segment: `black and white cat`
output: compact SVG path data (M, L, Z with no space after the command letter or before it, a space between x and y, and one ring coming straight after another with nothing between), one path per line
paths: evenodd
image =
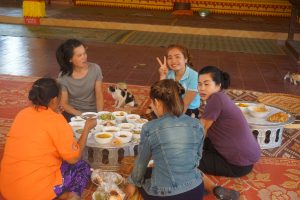
M108 91L112 96L115 101L114 107L119 108L124 106L127 105L133 107L138 105L135 103L135 99L133 95L126 89L122 89L116 86L109 86L108 89Z

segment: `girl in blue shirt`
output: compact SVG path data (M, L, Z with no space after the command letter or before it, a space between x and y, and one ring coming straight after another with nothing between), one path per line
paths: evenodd
M170 45L167 49L167 53L162 62L158 57L156 58L160 66L159 70L160 80L167 79L172 79L179 82L184 88L186 92L183 96L184 106L184 113L195 118L199 118L200 96L197 89L198 79L198 75L196 71L191 68L192 65L189 52L186 47L176 44Z

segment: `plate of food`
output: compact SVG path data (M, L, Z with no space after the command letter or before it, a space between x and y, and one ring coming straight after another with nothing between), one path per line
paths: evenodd
M104 121L109 120L115 120L116 118L111 112L105 111L101 111L103 112L98 112L98 118Z
M97 170L93 170L91 177L91 180L95 185L100 186L104 183L113 183L117 185L120 185L124 180L124 178L119 174L115 172L110 172L104 171L100 169L95 169Z

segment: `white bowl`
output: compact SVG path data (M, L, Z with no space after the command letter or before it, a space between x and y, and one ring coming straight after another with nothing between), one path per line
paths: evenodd
M140 115L134 114L127 114L126 117L126 121L129 123L134 123L135 120L140 119Z
M127 112L123 111L116 111L112 113L116 118L116 121L119 123L123 122L126 118Z
M108 132L113 133L120 131L120 128L115 126L103 126L103 128L102 128L104 132Z
M80 138L84 127L83 127L81 128L80 128L74 131L75 135L76 138ZM92 136L92 132L90 131L88 134L88 138L90 138Z
M107 121L102 121L101 125L105 126L103 127L112 126L117 126L117 124L115 120L105 120Z
M95 112L86 112L82 113L80 117L83 119L85 119L85 120L89 118L97 118L98 114Z
M104 121L109 120L115 120L116 118L111 112L107 111L100 111L102 112L98 112L98 119L100 119Z
M134 125L135 124L137 128L142 128L143 125L148 122L148 120L143 118L139 118L141 119L137 119L134 121Z
M264 109L265 107L265 111L261 110L258 109L262 108L257 106L258 105L254 105L252 106L248 106L248 111L250 114L252 116L256 118L266 118L270 112L270 111L265 105Z
M92 129L91 128L91 132L94 133L95 133L103 131L103 126L98 124Z
M69 123L69 124L72 128L74 130L78 130L76 129L83 128L85 124L85 122L83 121L72 121L70 122Z
M108 132L99 132L94 134L95 141L99 143L100 144L106 144L111 142L113 138L113 134Z
M249 105L250 104L244 103L235 103L238 108L241 108L239 109L243 112L247 112Z
M119 130L130 131L134 128L135 128L135 125L131 123L120 123L119 125L118 123L118 127L121 129Z
M75 116L70 119L72 123L73 122L84 122L85 120L79 116Z
M91 180L95 185L100 186L105 183L110 183L112 182L116 185L120 185L124 180L124 178L119 174L115 172L112 172L104 171L100 169L94 169L91 175Z
M120 131L115 133L115 137L121 141L123 143L127 143L131 141L132 137L132 133L128 131Z
M135 139L140 139L141 129L139 128L135 128L131 131L132 133L132 137Z

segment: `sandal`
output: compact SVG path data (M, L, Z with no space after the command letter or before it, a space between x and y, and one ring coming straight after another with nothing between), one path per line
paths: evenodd
M213 193L217 199L224 200L238 200L240 195L241 194L237 191L230 189L225 188L220 186L216 186L213 190Z

